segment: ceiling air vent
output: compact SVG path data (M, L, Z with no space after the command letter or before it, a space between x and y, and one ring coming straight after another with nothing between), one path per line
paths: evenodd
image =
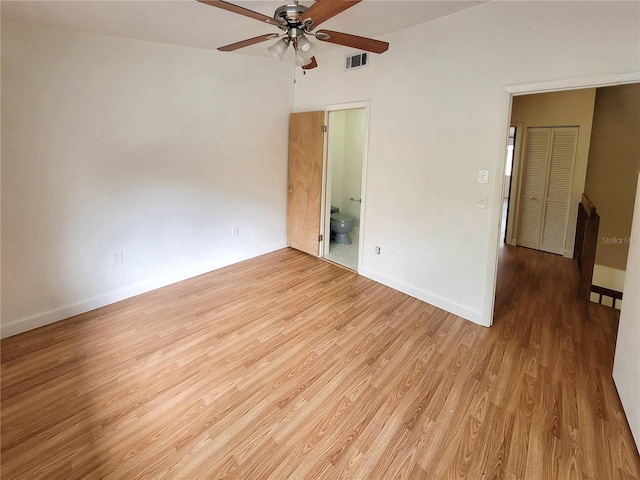
M368 52L363 52L350 56L346 56L346 70L348 70L366 67L368 64Z

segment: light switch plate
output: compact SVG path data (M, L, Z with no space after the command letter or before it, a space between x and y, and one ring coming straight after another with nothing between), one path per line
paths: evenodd
M482 169L478 171L478 183L483 183L485 184L489 182L489 170L482 170Z

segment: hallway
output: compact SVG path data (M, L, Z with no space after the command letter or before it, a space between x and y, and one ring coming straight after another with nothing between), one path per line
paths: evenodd
M505 245L500 249L500 257L494 321L492 332L495 346L508 341L510 348L504 353L499 375L507 374L514 379L514 394L505 406L516 417L513 426L519 437L529 436L526 468L526 478L587 478L592 479L637 478L640 470L640 460L622 409L612 377L612 372L619 312L611 308L577 300L577 270L572 259L525 248Z
M556 375L573 365L577 368L595 367L610 375L613 363L619 311L593 303L580 302L577 297L578 272L572 259L526 248L503 245L500 251L498 279L493 327L507 331L514 330L517 335L522 336L523 346L528 346L545 355L536 359L541 366L554 369Z

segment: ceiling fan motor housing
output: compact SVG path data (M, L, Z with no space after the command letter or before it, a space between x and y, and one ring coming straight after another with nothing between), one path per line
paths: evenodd
M288 4L280 7L275 11L274 18L281 19L285 22L290 25L295 26L300 24L299 17L308 9L304 5L294 4Z

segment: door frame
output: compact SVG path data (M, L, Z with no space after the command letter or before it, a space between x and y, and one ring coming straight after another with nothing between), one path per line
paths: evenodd
M320 250L322 258L329 253L330 237L330 215L326 212L330 212L331 204L331 198L328 194L331 190L331 167L329 163L329 152L328 143L330 134L329 115L332 112L360 109L364 109L364 140L362 166L361 197L362 201L361 205L358 248L358 262L357 271L360 271L362 267L362 252L364 243L366 211L366 181L368 166L369 127L370 119L370 108L371 100L328 105L323 108L325 115L325 124L327 127L327 133L324 137L323 173L322 190L322 201L321 218L325 220L321 222L321 233L323 240L321 244Z
M504 131L508 132L508 127L511 123L513 97L521 95L584 88L594 88L640 82L640 71L620 73L612 73L588 76L583 76L527 83L507 85L503 86L503 93L505 97L506 115L504 123L505 127ZM488 288L485 289L484 306L482 314L488 321L490 327L493 323L495 304L495 298L497 291L497 279L501 238L501 208L495 208L492 220L489 242L491 246L491 251L486 265L488 269L486 277ZM504 186L502 181L499 188L496 184L493 195L494 200L501 198ZM504 179L505 163L501 160L502 166L498 170ZM508 133L504 138L504 150L505 152L508 138Z
M508 200L508 220L505 235L506 236L505 243L516 246L516 235L518 224L520 200L521 166L521 150L524 144L523 140L526 134L523 122L511 122L510 127L516 127L516 134L514 148L512 168L511 183Z

